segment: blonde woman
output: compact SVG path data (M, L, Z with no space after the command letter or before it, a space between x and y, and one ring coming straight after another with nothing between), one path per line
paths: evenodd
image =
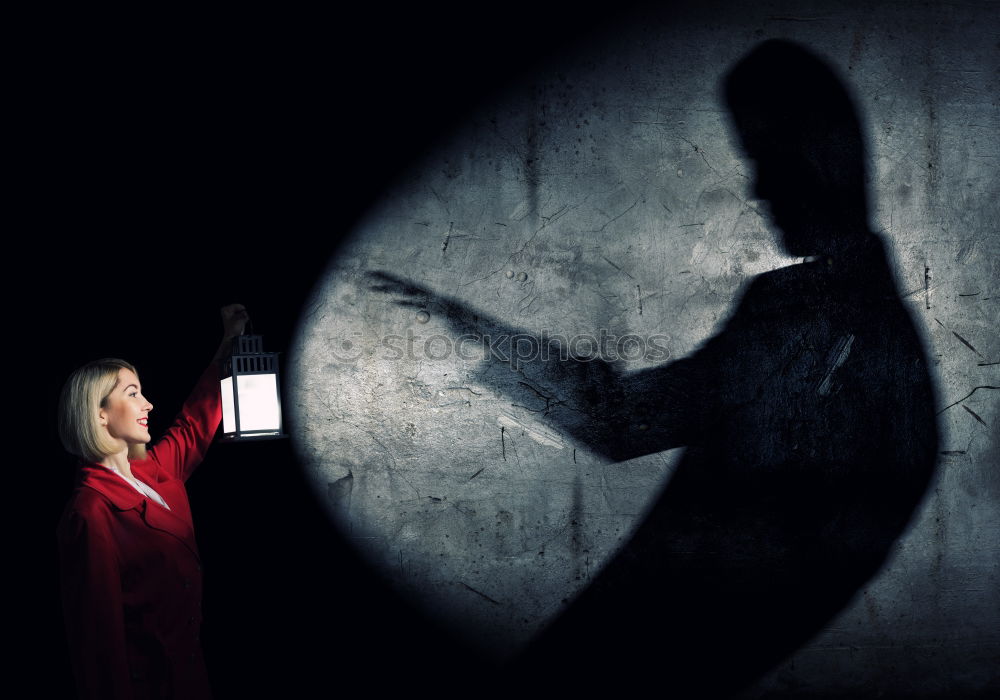
M224 336L215 358L197 382L172 426L149 450L148 415L152 410L134 366L120 359L96 360L76 370L66 381L59 401L59 434L65 448L80 458L75 489L58 525L62 601L73 666L81 698L103 700L161 698L203 699L211 696L200 644L202 570L184 483L203 458L222 418L218 365L234 338L242 333L248 317L244 306L236 304L221 308Z

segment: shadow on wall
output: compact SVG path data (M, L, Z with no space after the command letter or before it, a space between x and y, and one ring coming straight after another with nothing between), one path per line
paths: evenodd
M934 471L938 440L932 387L925 355L912 321L899 298L880 236L869 229L865 177L866 158L859 118L844 86L829 67L807 50L789 42L773 40L760 44L725 76L724 95L747 156L755 163L755 195L766 201L787 253L809 261L758 276L750 283L725 328L687 359L630 374L610 362L549 362L543 379L568 401L544 414L549 424L609 458L621 461L683 445L687 449L673 478L629 542L577 600L513 665L514 677L566 691L593 690L603 682L619 691L649 688L701 697L731 693L748 685L817 633L879 569L923 496ZM493 335L522 333L461 303L380 272L373 289L402 296L397 304L437 308L459 333ZM479 378L515 399L526 389L504 365L488 359Z

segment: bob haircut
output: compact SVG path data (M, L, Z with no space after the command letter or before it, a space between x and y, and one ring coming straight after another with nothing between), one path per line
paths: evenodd
M105 358L91 362L76 370L69 376L61 391L58 408L58 426L59 438L67 451L88 462L97 462L120 450L119 445L98 424L98 410L107 405L107 400L118 383L118 374L121 369L127 369L138 374L133 365L123 360L114 358ZM142 459L146 457L145 444L129 445L129 458Z

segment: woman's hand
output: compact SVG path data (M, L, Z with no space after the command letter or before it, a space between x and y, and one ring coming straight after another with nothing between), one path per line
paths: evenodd
M244 306L240 304L232 304L220 308L220 313L223 326L223 338L213 359L216 363L220 362L231 353L232 340L242 334L249 317Z
M223 327L224 340L230 340L242 334L249 317L244 306L240 304L231 304L220 308L220 314L222 319Z

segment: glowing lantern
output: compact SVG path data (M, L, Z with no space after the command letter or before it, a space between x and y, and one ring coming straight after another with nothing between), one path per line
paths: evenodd
M282 431L278 362L277 353L264 353L262 345L262 335L247 335L234 337L231 355L226 358L222 368L221 389L223 416L223 441L239 441L283 438L288 437Z

